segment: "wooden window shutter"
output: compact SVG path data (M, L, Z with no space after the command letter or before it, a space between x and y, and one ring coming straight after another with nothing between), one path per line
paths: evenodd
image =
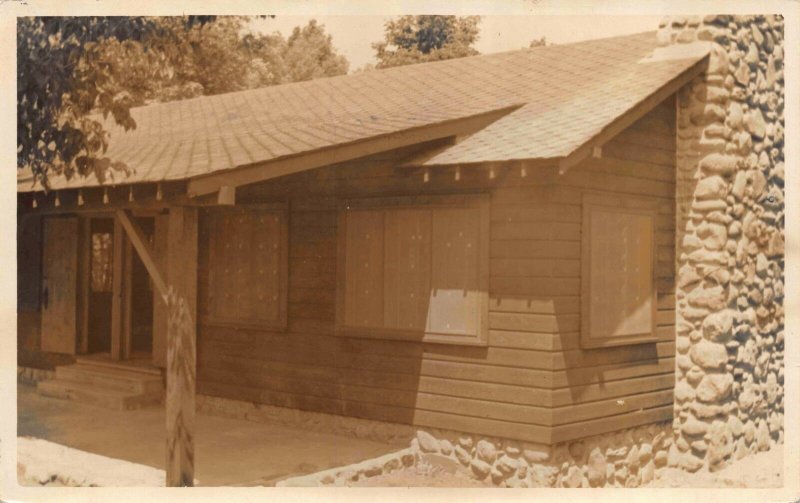
M271 328L286 328L286 316L288 260L287 255L287 226L285 205L253 205L230 209L216 209L208 211L206 217L209 245L208 268L208 314L206 322L213 324L238 325Z
M431 212L424 209L400 209L385 212L384 315L384 326L391 329L406 330L425 330L431 281Z
M428 333L439 335L457 335L478 337L480 328L480 298L479 275L480 270L479 253L480 240L478 224L480 220L479 210L475 208L447 208L433 210L433 275L430 294L430 304L428 322Z
M384 238L383 234L384 214L379 210L358 210L350 213L347 220L346 245L348 252L346 257L345 314L345 322L348 326L381 328L383 324L383 252Z
M488 323L488 265L489 215L488 196L426 196L347 201L339 216L339 291L337 297L337 334L358 337L387 338L458 344L485 345Z
M595 198L584 199L583 223L581 316L582 320L581 340L584 347L599 347L655 341L656 305L655 256L655 231L657 211L654 203L634 199L630 200L623 198L612 201L599 201Z

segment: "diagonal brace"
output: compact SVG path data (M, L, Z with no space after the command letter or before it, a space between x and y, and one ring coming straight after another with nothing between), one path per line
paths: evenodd
M136 221L132 219L126 210L120 209L116 211L116 217L121 224L141 259L151 278L155 287L162 298L166 300L168 290L164 275L157 263L153 252L148 243L144 233Z

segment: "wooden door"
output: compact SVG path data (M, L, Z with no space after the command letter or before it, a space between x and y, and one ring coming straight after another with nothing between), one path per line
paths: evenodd
M41 351L48 352L75 354L77 333L77 279L79 226L77 217L49 218L44 220L42 298Z

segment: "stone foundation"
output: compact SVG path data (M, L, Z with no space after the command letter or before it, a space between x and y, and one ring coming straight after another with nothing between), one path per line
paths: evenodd
M481 481L489 482L500 487L523 488L603 488L640 487L659 477L660 472L666 468L685 468L683 451L676 444L682 437L675 437L671 422L662 422L560 444L551 447L535 444L528 444L506 439L490 438L437 430L419 430L411 445L416 460L449 468L454 466L464 474ZM749 453L767 450L783 442L782 437L775 438L757 431L741 432L735 431L730 434L737 436L736 460Z
M483 481L491 481L494 485L513 488L546 487L588 488L593 487L636 487L646 484L655 478L658 471L670 465L669 453L672 446L672 426L668 422L644 426L552 446L523 443L509 440L430 430L418 432L412 444L422 458L433 464L456 463L473 478Z
M676 373L674 428L676 441L672 453L684 470L718 469L752 451L767 449L772 441L782 441L784 405L784 176L783 19L779 16L715 16L697 17L669 17L662 22L658 35L661 46L699 41L713 42L707 71L678 94L677 186Z
M52 370L40 369L30 367L18 366L17 371L17 380L22 383L34 385L40 381L53 379L55 376L55 371Z

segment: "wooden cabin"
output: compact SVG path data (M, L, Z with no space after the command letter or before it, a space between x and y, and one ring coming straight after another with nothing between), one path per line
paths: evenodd
M196 393L305 410L551 444L672 418L675 342L674 336L676 91L705 70L706 53L659 55L654 33L643 34L409 66L144 107L132 111L138 127L127 134L110 123L109 158L128 164L132 174L105 179L52 177L50 191L21 177L19 184L19 365L58 369L82 366L158 369L167 365L168 313L157 283L179 284L192 316L191 338L196 337ZM64 370L48 384L51 395L83 396L103 387L101 380L77 382ZM173 349L195 364L189 344Z

